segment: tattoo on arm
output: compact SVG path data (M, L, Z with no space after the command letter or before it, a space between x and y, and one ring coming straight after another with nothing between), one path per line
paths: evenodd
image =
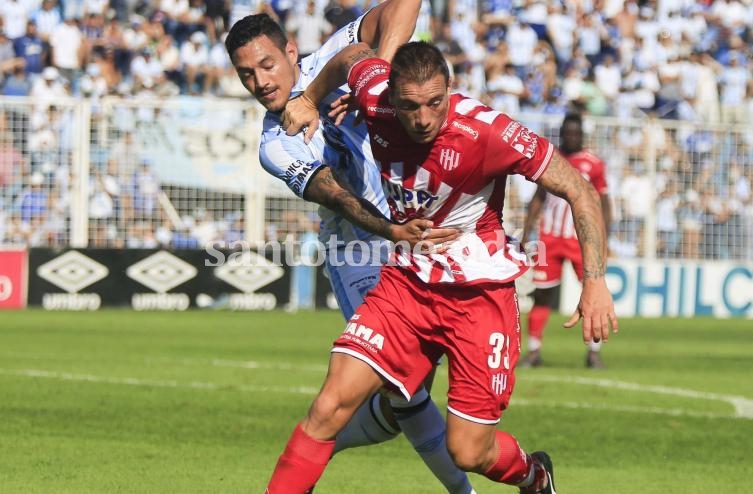
M340 214L354 224L363 229L387 239L390 239L392 223L387 219L371 204L364 200L359 198L338 183L329 167L323 167L310 181L304 193L304 200L315 202L331 210Z
M363 60L376 57L376 53L370 48L365 47L356 51L351 54L349 53L345 62L345 69L346 75L354 65Z
M557 152L553 157L549 166L537 182L548 191L566 200L571 206L576 232L582 249L584 269L584 279L604 277L606 270L607 247L606 240L605 225L599 197L592 185L588 182Z

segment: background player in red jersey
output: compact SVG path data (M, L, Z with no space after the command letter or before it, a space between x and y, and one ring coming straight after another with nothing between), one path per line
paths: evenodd
M346 77L367 123L373 152L393 217L400 222L419 217L431 219L436 226L457 228L464 233L441 254L396 250L392 262L383 267L380 280L354 314L332 350L328 374L306 417L295 429L266 488L269 494L302 494L316 482L326 466L337 433L367 397L383 385L409 399L440 354L447 354L449 371L447 448L456 464L463 470L479 473L496 482L519 486L522 493L555 494L552 463L545 452L526 454L513 436L496 428L514 387L514 370L520 353L520 324L514 280L527 269L525 258L506 237L500 216L508 174L519 173L567 200L572 208L584 261L584 280L579 307L566 324L571 327L583 318L583 341L607 339L610 327L618 330L613 301L605 283L606 237L597 195L591 186L557 153L551 143L500 112L462 95L450 95L449 70L440 51L426 43L408 43L397 50L391 66L362 45L347 48L331 61L298 101L289 103L283 119L290 133L317 120L316 108L321 98ZM298 111L312 111L299 122L293 122Z
M533 294L534 303L528 317L528 352L520 364L527 367L536 367L542 364L541 353L543 334L552 309L557 309L558 299L558 289L561 282L564 260L570 261L580 281L583 277L583 261L570 206L565 200L547 192L543 187L539 187L529 204L524 229L522 244L526 245L538 219L538 240L546 248L537 254L533 272L533 281L536 288ZM583 123L580 115L571 113L566 115L560 128L560 148L564 157L596 190L599 195L607 234L610 226L611 211L605 174L605 163L584 147ZM591 341L586 356L586 367L599 369L605 367L599 355L602 343Z

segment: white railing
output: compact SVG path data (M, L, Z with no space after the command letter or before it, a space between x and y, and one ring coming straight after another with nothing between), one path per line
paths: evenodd
M294 197L283 184L267 175L258 164L258 141L264 109L252 102L209 98L189 98L155 101L107 99L95 103L78 100L56 102L54 111L26 98L0 98L0 245L100 247L201 246L208 240L266 240L291 233L300 235L309 226L317 208ZM614 218L610 238L613 257L753 260L753 131L745 128L650 119L587 118L588 147L606 162ZM509 231L522 227L526 201L534 189L516 180L511 182L504 216ZM517 115L517 119L557 143L561 116Z

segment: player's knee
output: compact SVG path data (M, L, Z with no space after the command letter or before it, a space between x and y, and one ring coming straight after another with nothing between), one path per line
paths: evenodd
M308 413L308 420L311 425L318 430L327 431L327 435L333 435L343 428L356 409L343 401L339 393L334 393L322 391L313 402Z
M447 449L455 465L462 470L473 472L482 473L488 469L488 451L478 444L456 435L449 435L447 439Z

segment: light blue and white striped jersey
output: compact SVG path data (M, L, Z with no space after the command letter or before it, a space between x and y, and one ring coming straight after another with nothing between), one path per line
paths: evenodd
M287 136L281 126L279 113L267 112L264 119L259 155L261 164L266 171L285 182L298 197L302 197L310 180L321 166L329 166L338 179L346 183L354 194L372 203L385 217L389 218L389 210L382 188L379 170L374 163L365 123L354 125L354 115L348 115L340 126L336 126L327 115L330 103L337 97L348 92L346 84L324 100L320 108L320 125L308 146L304 143L303 135ZM301 74L292 91L291 97L303 92L330 59L348 45L357 43L359 29L363 16L343 27L329 38L321 48L300 62ZM320 207L319 213L322 220L320 236L323 240L333 235L345 242L374 239L374 235L356 227L326 208Z

